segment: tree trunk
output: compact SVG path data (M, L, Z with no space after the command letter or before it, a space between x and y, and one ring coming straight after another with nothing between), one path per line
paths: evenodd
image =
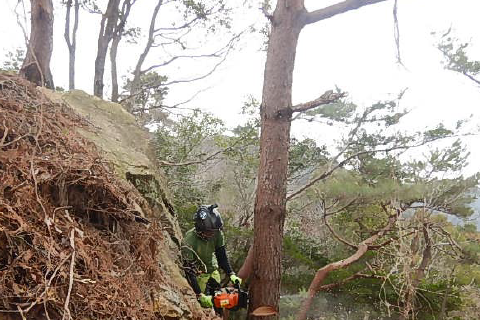
M74 23L71 37L70 35L70 22L72 2L74 0L69 0L66 2L66 6L65 31L64 36L69 52L69 90L75 89L75 71L76 49L76 36L78 28L79 20L79 0L75 0L74 9Z
M239 270L238 272L238 276L244 280L245 280L249 279L252 272L253 266L253 244L249 249L247 255L243 264Z
M101 26L98 39L98 43L97 56L95 62L94 89L94 95L98 97L103 98L103 92L104 84L103 80L105 68L106 57L108 49L109 44L112 39L114 34L114 30L117 23L118 18L119 4L120 0L109 0L105 14L102 15Z
M304 11L303 0L279 0L273 16L272 30L269 40L264 78L263 94L261 112L260 162L258 176L258 182L254 214L254 244L253 279L251 291L252 298L250 307L252 310L264 305L271 306L277 311L280 290L283 231L286 209L286 191L289 143L291 119L291 96L293 72L297 42L302 26L298 17Z
M120 36L115 36L112 42L112 45L110 51L111 70L112 90L112 94L111 98L112 102L118 102L119 91L118 88L118 82L117 65L116 61L119 42L120 42L121 38Z
M118 24L115 28L114 32L113 39L110 51L111 70L112 90L112 95L111 100L114 102L118 102L119 91L118 86L118 80L117 65L116 60L117 58L118 46L120 42L123 35L125 26L130 12L131 7L135 1L131 3L131 0L126 0L123 2L121 16Z
M20 70L20 75L40 86L46 86L47 88L54 89L54 83L50 68L50 62L53 49L53 23L54 21L52 0L31 0L31 32L26 57Z

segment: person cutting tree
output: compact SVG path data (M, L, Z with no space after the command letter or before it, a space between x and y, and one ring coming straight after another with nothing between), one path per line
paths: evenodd
M215 305L213 297L217 291L221 289L219 267L223 270L232 283L239 286L243 280L233 272L226 252L224 234L222 230L223 226L223 222L220 214L217 209L218 205L214 204L209 206L201 205L195 213L193 217L195 227L186 232L183 240L182 253L183 265L188 282L197 296L197 298L202 307L206 308L215 307L216 312L219 306Z

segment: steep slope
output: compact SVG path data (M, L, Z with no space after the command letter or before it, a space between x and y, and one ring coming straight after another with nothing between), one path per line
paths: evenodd
M42 90L15 76L0 74L0 319L205 319L211 317L200 308L177 263L181 233L168 200L168 193L163 187L162 177L148 157L148 133L135 126L134 120L118 105L107 103L78 91L61 95Z

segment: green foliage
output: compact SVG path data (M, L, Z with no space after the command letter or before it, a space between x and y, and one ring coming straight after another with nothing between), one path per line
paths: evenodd
M242 108L242 114L247 115L249 120L243 125L237 126L232 130L233 136L225 140L223 146L234 143L235 139L243 141L239 146L225 153L232 160L236 161L236 165L247 170L243 174L251 175L256 175L258 166L258 161L260 117L259 118L260 102L250 96ZM315 168L326 163L329 156L326 146L317 146L316 142L312 139L306 138L302 140L295 138L291 138L289 152L289 169L288 174L290 182L300 179L306 175L310 175Z
M4 61L1 69L5 70L6 71L13 71L18 72L20 69L23 63L23 61L25 57L25 50L22 48L16 48L15 51L8 51L5 55L5 61Z
M291 228L284 236L283 244L284 256L283 264L286 269L300 266L304 266L309 268L315 270L323 266L329 262L328 258L324 254L326 248L318 241L307 236L299 231L299 229Z
M90 13L94 13L101 14L102 12L98 4L97 5L97 0L79 0L80 8L81 8L85 10ZM67 0L61 0L62 5L66 5L67 4ZM73 0L71 6L73 7L75 3Z
M177 121L173 122L171 126L162 126L157 129L156 134L156 150L159 158L166 161L179 163L187 161L189 159L197 159L202 156L206 156L206 151L202 150L207 142L212 141L223 133L225 129L222 121L211 114L202 112L195 109L192 113L182 117ZM173 168L166 168L167 172Z
M360 126L356 132L363 140L350 139L353 149L347 150L348 154L361 153L350 162L348 169L338 169L305 192L303 196L294 200L289 206L290 212L288 223L292 224L292 215L302 215L304 219L313 213L322 215L322 210L337 213L327 219L338 236L353 244L357 244L370 236L387 224L388 217L392 212L385 209L393 199L399 207L407 208L412 205L420 205L423 209L411 216L405 215L405 224L398 230L391 230L388 237L379 239L376 244L382 243L386 240L405 235L408 228L419 228L426 220L433 226L441 226L446 224L445 218L437 220L434 209L462 216L468 216L471 212L470 204L474 198L472 190L478 183L478 175L466 178L461 175L461 171L466 164L468 153L459 140L442 149L433 149L425 155L424 159L411 162L400 160L396 153L378 153L368 151L378 147L377 143L401 147L406 143L413 145L422 144L424 140L433 141L455 133L441 126L429 131L425 134L404 135L400 137L386 137L379 133L368 133L368 127L364 128ZM405 281L405 273L410 277L414 277L407 267L398 267L405 265L418 266L423 248L410 256L406 255L405 260L390 259L389 251L398 252L397 244L380 252L368 252L360 260L346 268L331 272L324 283L333 283L340 282L358 272L369 274L367 264L375 266L375 275L389 277L387 282L380 279L357 279L336 288L336 292L348 292L360 300L365 302L382 300L402 308L398 303L403 296L399 296L399 288L403 288ZM432 271L422 279L416 291L418 296L415 303L425 319L440 312L439 308L430 308L428 304L441 303L442 292L446 289L445 274L433 276L435 268L443 266L435 260L430 267ZM342 260L351 255L353 250L342 243L329 245L327 260L332 262ZM447 310L454 310L460 308L462 301L457 291L451 288L451 293L447 298ZM304 278L298 277L297 287L306 286L299 281L306 281L311 273L299 270ZM392 106L380 104L372 106L372 110L383 110ZM438 254L444 258L450 256L444 250L455 250L444 246ZM303 232L310 235L315 229L307 225ZM462 245L464 255L475 246ZM446 239L434 238L434 242L445 242ZM413 241L410 237L406 242L407 247ZM309 221L321 221L311 216ZM299 261L307 265L300 256ZM290 284L293 277L288 278ZM383 116L383 121L389 117ZM469 254L471 260L474 254ZM430 231L433 238L434 231Z
M177 219L181 228L182 232L184 233L194 227L194 224L193 217L198 207L197 205L191 203L185 202L187 203L177 203L176 202L175 207L177 214Z
M309 116L318 116L327 119L332 121L327 123L330 125L333 125L333 121L340 122L348 122L350 117L356 112L357 106L352 103L337 102L339 103L335 103L324 105L307 112L306 114Z
M440 37L440 41L438 45L438 49L443 53L445 59L444 63L446 69L454 71L459 73L465 75L478 84L479 84L479 80L474 78L480 74L480 61L471 60L468 56L467 51L471 43L463 43L458 39L454 36L451 35L451 29L444 34Z
M247 255L249 249L252 243L253 237L253 229L251 228L239 227L235 225L234 219L236 212L230 212L222 211L222 217L224 217L224 230L226 241L226 247L228 251L228 255L233 269L238 271L243 264Z
M381 184L391 184L397 181L401 181L406 176L401 163L398 159L392 155L387 155L383 158L373 157L369 155L361 155L357 164L357 169L361 177L362 181L371 186Z
M134 85L136 86L134 92L137 92L134 98L134 104L129 111L134 114L144 114L148 110L161 109L163 106L163 101L168 93L168 88L163 84L169 79L165 76L163 76L154 71L152 71L141 75L139 82L134 84L131 79L127 79L123 89L128 92L132 91Z
M445 128L444 124L440 123L435 128L426 130L423 134L424 138L424 141L432 141L440 139L451 136L453 135L453 131L449 129Z
M310 175L317 166L325 165L328 160L328 151L326 150L326 146L318 147L316 143L313 139L306 138L301 141L293 137L290 141L288 172L289 178L290 181L298 179L307 174Z
M128 44L137 44L138 42L137 40L140 38L141 34L141 29L138 27L132 27L124 30L122 36Z
M465 223L464 225L459 227L459 229L466 233L475 233L477 232L477 228L475 224L471 223Z
M214 33L221 30L228 30L231 28L232 16L231 18L232 9L228 6L226 1L222 0L213 1L207 0L180 0L175 4L177 11L182 15L182 19L186 21L186 25L190 28L191 25L201 25L207 33ZM182 49L188 49L183 43L181 39L184 35L178 37L176 42L182 46ZM196 31L200 31L198 27ZM184 27L180 28L184 30Z
M187 12L194 13L197 17L202 18L206 18L206 8L205 4L201 1L187 0L182 0L183 4L187 9Z
M451 146L447 146L441 149L437 148L429 151L425 159L423 160L416 160L409 163L410 176L411 180L409 181L418 181L432 178L436 176L450 176L453 174L458 174L461 170L461 169L467 165L467 160L470 154L462 143L460 139L458 139L453 142Z
M164 170L169 179L168 185L173 192L175 198L174 203L176 207L180 210L189 212L191 207L205 202L209 195L217 193L220 186L218 181L207 179L205 180L199 179L198 175L200 166L204 164L202 160L215 148L215 139L219 137L224 131L223 121L209 114L196 110L190 114L182 117L177 121L173 122L172 125L159 127L156 132L154 144L157 158L164 162L170 163L173 165L165 165Z
M457 266L455 273L455 280L458 285L467 285L472 284L476 286L480 289L480 265L478 260L476 263L468 264L464 263ZM471 246L469 249L475 252L478 258L478 253L480 250L477 245L475 246Z
M454 286L447 280L439 279L441 280L430 282L423 281L418 289L418 299L422 301L423 308L420 310L419 317L422 319L436 319L435 315L439 314L441 310L443 299L446 298L446 311L456 310L460 308L462 304L462 301L460 297L460 292L459 288ZM448 289L448 294L445 298L445 293Z
M207 32L213 32L218 31L219 27L227 29L231 29L231 17L230 15L231 9L227 7L227 6L224 0L217 0L213 6L211 2L203 0L181 0L184 8L184 19L191 19L191 16L197 17L195 18L203 22L204 26L207 26ZM207 25L208 21L210 24Z

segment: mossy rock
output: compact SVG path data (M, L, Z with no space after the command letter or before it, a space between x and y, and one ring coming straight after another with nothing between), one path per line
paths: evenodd
M182 234L170 200L171 196L166 187L166 182L162 172L155 163L151 141L151 135L148 131L137 124L134 117L123 108L120 104L109 102L88 94L80 90L74 90L67 92L55 92L42 88L41 90L53 101L66 104L89 122L90 126L79 126L71 129L78 131L81 135L94 143L112 165L115 172L119 177L132 183L146 199L155 218L159 218L173 242L177 245L181 242Z

